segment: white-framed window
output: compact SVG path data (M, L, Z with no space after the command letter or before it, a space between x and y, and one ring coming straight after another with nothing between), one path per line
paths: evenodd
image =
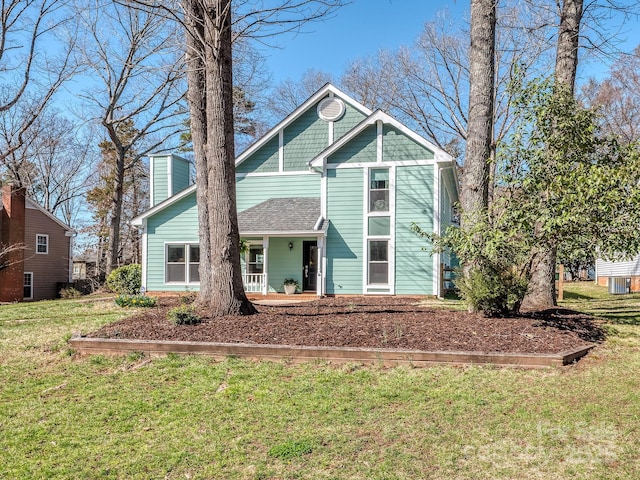
M389 283L389 240L368 240L368 256L369 260L368 269L368 284L373 285L379 284L386 285Z
M376 168L369 170L369 213L382 212L389 212L389 168Z
M249 250L247 254L247 273L254 274L260 274L264 273L264 250L262 245L252 245Z
M48 254L49 240L49 235L47 234L36 234L36 253L39 254Z
M33 299L33 272L24 272L23 289L23 299Z
M363 247L365 252L364 271L365 292L388 293L393 293L394 243L394 189L395 168L374 167L367 170L365 178L366 191L364 212L365 216L363 227L366 235Z
M199 283L199 273L200 253L198 244L181 243L166 244L165 279L165 283Z

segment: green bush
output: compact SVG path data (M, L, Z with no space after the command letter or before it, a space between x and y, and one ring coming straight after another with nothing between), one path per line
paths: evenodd
M179 296L179 300L181 305L190 305L194 303L198 294L195 292L186 292L186 293Z
M507 269L500 271L485 267L473 269L466 278L461 271L456 279L455 284L466 303L472 310L477 311L488 317L499 317L517 314L527 290L527 281L515 271Z
M122 294L136 295L140 292L142 277L141 266L138 264L130 264L118 268L112 271L107 278L106 283L109 289L115 293Z
M171 309L168 313L168 319L176 325L194 325L199 324L202 320L200 316L196 313L195 308L189 305L182 305Z
M143 295L137 295L121 294L115 298L115 302L118 306L123 307L152 307L157 305L157 298Z

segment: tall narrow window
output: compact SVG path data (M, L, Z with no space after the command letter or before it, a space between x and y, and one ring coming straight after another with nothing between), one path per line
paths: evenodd
M389 280L389 259L388 248L389 242L386 240L369 240L369 247L368 284L388 284Z
M189 283L199 283L199 268L200 258L199 245L189 245Z
M33 273L31 272L25 272L24 274L23 289L23 298L26 299L32 299L33 297Z
M48 245L49 235L47 234L37 234L36 237L36 253L39 254L48 254Z
M389 169L371 169L370 172L369 199L369 212L389 212Z

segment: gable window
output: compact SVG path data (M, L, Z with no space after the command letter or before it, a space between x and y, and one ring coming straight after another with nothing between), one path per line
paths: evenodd
M33 272L24 272L23 289L23 299L33 299Z
M48 254L49 239L49 235L47 234L37 234L36 237L36 253L39 254Z
M199 245L195 244L168 244L166 248L166 273L165 275L166 283L199 283L199 261L200 263Z
M369 196L369 212L389 212L389 169L370 169Z

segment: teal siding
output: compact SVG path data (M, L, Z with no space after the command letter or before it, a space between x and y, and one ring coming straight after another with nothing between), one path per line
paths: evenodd
M434 158L433 152L427 149L413 140L397 129L389 125L384 125L383 130L383 161L390 161L421 160Z
M273 237L269 239L268 260L268 279L270 292L284 292L283 285L284 278L293 278L297 280L302 288L303 252L303 241L316 241L316 238L285 238ZM290 250L288 246L289 242L293 243L294 247Z
M279 169L279 156L278 152L279 148L279 139L277 134L273 139L270 140L236 167L236 173L262 173L277 172Z
M396 294L433 294L433 259L428 251L423 251L422 247L427 246L424 239L420 239L410 229L412 221L416 223L425 231L429 232L433 231L433 166L412 166L410 167L396 167L396 174L395 263L395 274Z
M153 170L152 174L153 176L152 180L153 184L153 195L152 204L157 205L168 198L168 157L164 156L159 156L157 157L153 157Z
M295 197L305 197L320 198L320 174L302 174L300 175L281 175L267 176L245 177L238 178L236 182L236 189L237 209L239 212L272 198Z
M185 285L169 284L164 284L165 274L165 242L189 242L198 243L198 223L196 199L196 192L193 193L149 218L147 224L147 290L152 291L160 290L185 291ZM189 284L189 289L198 290L198 285Z
M342 118L334 123L334 141L336 141L346 134L350 130L367 117L364 114L352 106L345 102L346 109L344 114Z
M187 188L190 186L190 164L187 160L173 155L172 162L172 190L174 195Z
M376 157L377 143L376 139L377 135L377 129L375 124L367 127L360 133L345 145L333 154L328 157L327 162L332 163L367 162L376 162Z
M317 112L317 104L314 104L290 125L284 129L284 171L304 171L308 170L308 162L315 157L328 146L328 123L319 118Z
M361 168L352 169L328 170L328 193L327 200L328 218L330 222L327 238L326 293L331 294L361 294L363 290L362 277L363 273L363 194L364 174Z

